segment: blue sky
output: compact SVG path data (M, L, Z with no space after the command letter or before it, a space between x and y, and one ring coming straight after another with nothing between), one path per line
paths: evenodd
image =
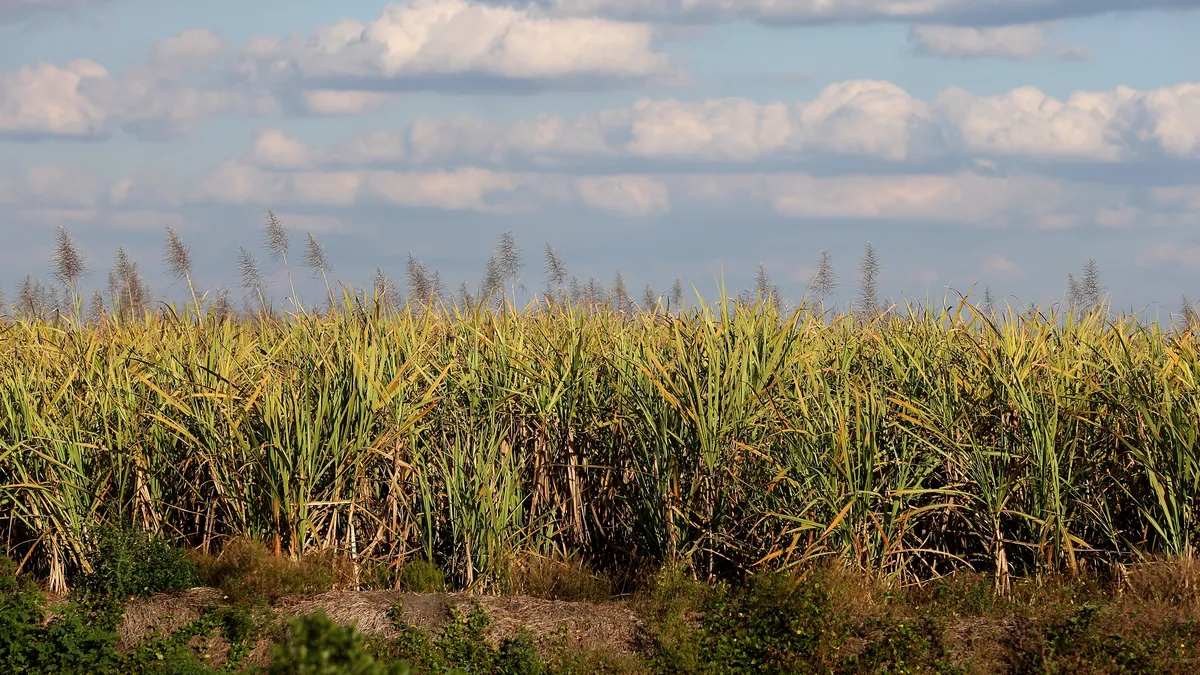
M526 252L525 284L541 287L540 250L547 241L563 252L572 274L609 283L619 269L639 296L643 283L665 290L677 276L706 289L720 275L734 288L747 286L762 262L787 298L800 298L820 250L829 249L848 301L862 247L871 240L883 257L885 294L921 297L983 285L1006 297L1044 304L1061 299L1067 275L1095 256L1117 306L1175 312L1182 292L1200 298L1200 59L1200 0L831 0L696 0L540 0L536 2L417 0L408 3L291 1L0 0L0 225L8 234L0 259L0 286L9 296L25 273L46 276L54 228L63 224L87 249L93 286L101 287L118 245L130 251L159 295L178 295L160 269L163 226L174 226L196 253L199 278L207 289L233 285L237 246L260 250L262 214L274 208L300 241L308 229L324 243L341 280L366 285L377 265L400 280L409 251L440 271L450 286L476 285L497 236L511 229Z

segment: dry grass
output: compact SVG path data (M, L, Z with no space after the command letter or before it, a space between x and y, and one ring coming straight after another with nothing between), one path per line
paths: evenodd
M220 589L232 603L256 602L274 604L285 596L318 594L332 589L349 587L354 584L353 565L347 558L334 552L309 552L296 559L274 555L265 545L240 537L227 543L218 555L195 554L198 578L206 584Z
M613 584L604 576L588 570L580 560L562 560L541 556L525 556L512 567L509 593L551 600L599 602L610 600L613 594Z
M140 643L155 636L168 636L187 624L200 618L206 609L226 602L228 598L221 590L207 586L134 600L125 605L121 623L118 629L118 650L127 650Z

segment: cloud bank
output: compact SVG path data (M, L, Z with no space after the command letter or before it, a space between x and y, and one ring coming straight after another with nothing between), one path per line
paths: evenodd
M273 129L261 134L250 156L259 165L272 168L482 165L519 169L631 167L636 165L693 167L697 165L758 167L843 160L866 161L878 168L890 165L915 167L980 160L1008 160L1038 163L1102 163L1188 161L1200 160L1200 82L1144 91L1125 88L1095 92L1080 91L1060 100L1030 86L993 96L983 96L953 87L928 100L918 100L890 82L856 79L829 85L810 101L763 103L737 98L699 100L643 99L628 107L610 109L571 118L546 114L502 126L463 115L441 118L419 118L400 130L377 130L348 138L330 147L316 148Z
M373 22L346 20L323 27L306 37L298 34L285 38L258 37L244 47L237 72L249 81L273 84L286 83L323 89L378 90L436 88L500 88L517 83L545 85L567 81L638 79L666 76L672 71L669 57L654 47L654 32L650 25L598 18L552 18L532 10L471 3L464 0L417 0L387 5Z
M808 23L894 21L975 25L1015 24L1094 15L1118 11L1128 12L1167 9L1188 9L1200 7L1200 0L492 0L493 4L527 7L532 6L554 15L599 15L626 19L704 23L739 20L750 20L765 23Z

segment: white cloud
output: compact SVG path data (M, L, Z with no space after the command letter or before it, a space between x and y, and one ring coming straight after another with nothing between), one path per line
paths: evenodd
M410 172L379 171L369 173L365 180L366 189L374 196L390 204L413 207L427 207L454 210L494 211L486 198L493 193L510 193L519 186L519 179L511 175L474 168L469 168L456 171Z
M114 75L93 61L79 60L63 65L43 63L0 74L0 137L99 137L120 128L149 140L171 139L193 133L200 123L218 114L275 115L283 112L322 116L363 114L395 102L397 93L380 89L409 87L458 91L492 89L505 81L523 81L539 87L558 86L568 79L581 86L586 82L678 76L667 55L654 47L654 30L650 25L591 18L549 18L530 11L476 4L462 0L418 0L387 5L377 19L363 24L349 19L320 28L308 39L298 35L283 39L263 37L250 40L237 57L226 41L212 30L191 28L153 44L145 61Z
M642 160L684 168L685 163L704 162L753 166L767 162L818 162L834 156L914 166L935 159L959 159L976 166L981 173L1002 173L998 160L1008 158L1041 162L1121 161L1167 159L1200 159L1200 84L1187 83L1145 92L1124 88L1103 92L1076 92L1063 101L1030 86L993 96L981 96L954 87L928 102L916 99L897 86L881 81L854 80L828 85L814 99L790 105L732 98L685 101L673 99L643 99L626 108L611 109L570 119L546 114L504 126L462 115L441 118L419 118L401 131L378 130L355 136L329 149L305 149L309 162L345 167L478 165L543 170L575 165L611 168L617 162ZM272 167L274 160L255 151L255 160Z
M357 115L384 107L396 100L396 95L386 92L322 89L301 91L302 98L308 112L314 115L323 116Z
M749 100L728 98L694 102L683 102L672 99L660 100L641 100L632 107L627 124L630 140L623 149L630 154L645 157L748 161L787 147L792 133L789 108L783 104L760 105Z
M220 165L201 181L189 197L193 201L209 201L221 203L274 205L285 204L344 206L370 201L400 206L486 211L494 210L487 198L492 194L512 192L524 182L521 176L476 168L411 172L389 171L269 171L232 159Z
M159 69L182 70L201 70L211 67L214 61L224 56L228 49L228 43L217 34L209 30L200 28L184 29L177 35L160 40L151 47L148 58L148 64Z
M653 30L650 25L593 18L550 18L531 11L472 3L465 0L414 0L387 5L376 19L365 24L350 19L322 27L307 38L297 35L282 39L262 37L250 41L243 51L242 73L257 80L298 79L344 83L346 89L357 89L352 83L368 81L381 82L453 76L479 76L518 80L552 80L564 78L644 78L668 74L670 67L669 57L653 47Z
M667 186L660 181L648 176L608 176L579 179L578 186L581 201L588 206L630 217L665 213L670 210L670 201Z
M108 112L84 93L83 86L90 81L107 81L110 76L104 68L95 62L83 59L69 62L64 68L49 63L24 67L16 71L0 75L0 136L45 136L94 137L107 132Z
M206 29L188 29L175 36L160 40L152 46L147 62L129 68L117 77L97 84L90 93L93 99L105 107L113 119L125 129L145 139L169 139L192 134L201 122L221 113L261 114L269 111L271 97L266 101L222 85L201 85L196 81L214 77L223 59L229 52L227 43L218 35Z
M292 198L302 203L335 206L348 206L356 203L365 182L364 176L356 172L298 172L290 175L290 193Z
M254 142L251 155L254 162L262 166L274 168L300 168L308 165L310 161L310 151L307 144L299 140L286 135L283 131L276 129L267 129L260 132Z
M887 82L864 80L851 80L826 87L816 99L798 107L798 121L805 146L817 148L831 153L879 158L894 161L905 161L912 153L923 154L937 151L937 138L926 104L914 99L899 87Z
M1129 144L1122 130L1122 111L1133 104L1136 93L1125 88L1111 93L1075 93L1066 102L1054 98L1033 87L1023 87L998 96L980 97L960 89L950 89L939 95L933 102L935 109L948 123L961 147L970 152L986 154L1054 159L1088 159L1106 161L1117 161L1127 154Z
M1200 83L1190 83L1156 90L1134 97L1135 105L1132 111L1128 111L1130 130L1142 141L1156 145L1172 157L1189 158L1200 157Z
M1112 12L1194 7L1198 4L1193 0L999 0L489 0L494 4L540 6L555 14L570 15L595 15L692 23L740 20L753 20L768 23L807 23L883 21L912 21L978 24L1021 23L1073 16L1084 16Z
M189 133L202 121L218 113L230 111L251 113L263 103L228 89L198 86L193 80L194 76L215 66L214 59L226 49L220 37L206 30L191 29L152 45L149 60L113 77L102 65L89 60L74 60L63 66L43 62L0 75L0 135L31 138L46 137L69 137L82 138L104 136L119 126L146 139L172 138Z
M1072 45L1057 43L1048 39L1047 32L1053 27L1043 24L1025 24L1000 26L979 27L944 25L916 25L910 31L909 40L918 53L953 58L981 58L1026 59L1042 58L1068 60L1084 60L1092 58L1091 48L1081 45Z
M193 200L238 204L280 204L292 200L289 190L289 174L268 171L234 160L230 160L219 165L199 182L189 196Z
M1024 272L1018 263L1008 258L1001 254L993 253L985 257L979 268L982 273L986 276L1001 279L1019 279L1024 276Z
M989 154L1051 159L1085 159L1115 161L1147 154L1147 148L1171 157L1187 158L1200 156L1200 84L1186 83L1145 92L1122 87L1109 92L1076 92L1064 101L1047 95L1033 87L1020 88L999 96L980 97L959 89L946 90L934 100L934 108L958 135L958 141L965 150Z

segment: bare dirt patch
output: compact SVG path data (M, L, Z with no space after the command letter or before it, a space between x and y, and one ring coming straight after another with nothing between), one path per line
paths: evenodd
M408 625L428 630L435 634L450 620L454 609L467 613L477 605L492 619L487 636L495 645L525 629L536 642L542 643L557 638L565 638L575 645L612 654L632 654L641 623L627 602L596 603L547 600L523 596L487 596L463 594L420 594L389 591L330 591L310 598L282 601L276 610L283 616L296 617L321 609L333 620L343 624L353 623L364 634L393 638L397 633L391 614L392 607L399 603L401 620Z
M539 644L567 644L612 655L635 653L642 624L628 602L591 603L541 599L523 596L486 596L455 593L407 593L396 591L330 591L312 596L282 598L273 609L282 620L300 617L320 609L330 618L343 625L353 625L364 634L392 638L399 634L392 615L393 607L399 607L399 618L407 625L426 630L436 636L452 618L454 609L467 614L478 605L492 620L486 636L495 646L524 630ZM154 637L169 635L202 616L207 608L227 604L228 598L218 589L202 587L131 601L127 606L118 633L119 649L128 650ZM211 653L219 662L228 647L219 635L203 639L196 647Z

